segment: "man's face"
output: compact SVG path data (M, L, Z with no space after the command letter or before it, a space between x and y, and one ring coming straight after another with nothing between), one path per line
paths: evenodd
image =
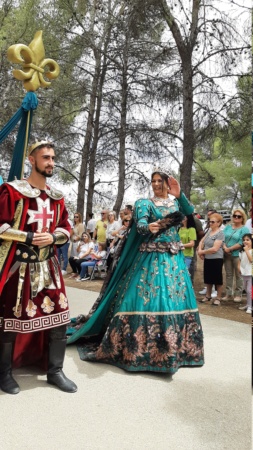
M52 177L55 161L55 156L54 149L52 148L43 147L36 152L36 150L33 156L32 154L29 158L30 161L34 170L45 177Z

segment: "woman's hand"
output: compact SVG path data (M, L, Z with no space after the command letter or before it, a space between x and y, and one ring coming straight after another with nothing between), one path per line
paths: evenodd
M168 178L168 194L170 194L177 198L181 197L180 196L180 192L181 190L179 182L173 177L171 176L169 177Z
M158 222L152 222L154 223L150 223L148 226L149 229L151 233L155 234L156 233L160 231L160 226Z
M224 244L223 247L224 252L226 253L230 253L230 249L225 245L227 244Z

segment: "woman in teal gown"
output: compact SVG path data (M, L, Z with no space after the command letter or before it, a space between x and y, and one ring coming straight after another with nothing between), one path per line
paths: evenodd
M181 211L183 215L190 215L194 209L180 189L179 183L175 179L160 171L156 170L152 175L152 186L155 196L151 199L141 199L136 201L133 215L134 222L127 236L120 256L104 289L84 322L73 319L68 332L68 344L78 341L78 348L81 359L111 364L129 371L148 371L174 373L182 366L200 366L204 365L203 346L203 335L195 295L188 271L186 267L176 223L180 223L182 215L177 212ZM177 214L181 217L176 219Z

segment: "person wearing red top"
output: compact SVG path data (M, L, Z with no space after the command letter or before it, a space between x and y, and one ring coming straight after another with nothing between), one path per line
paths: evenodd
M66 345L65 330L70 320L68 303L63 280L58 260L56 256L56 248L66 243L69 239L70 227L62 193L46 185L46 179L53 175L55 153L53 144L46 141L40 141L32 145L28 150L29 160L32 167L30 176L25 180L16 180L0 185L0 237L1 241L0 250L0 389L9 394L15 394L19 392L20 388L12 376L12 366L17 367L38 362L47 368L47 381L66 392L74 392L78 389L75 384L65 376L62 370Z

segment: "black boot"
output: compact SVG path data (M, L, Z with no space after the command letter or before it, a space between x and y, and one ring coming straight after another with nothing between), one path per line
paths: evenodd
M55 339L50 341L49 346L49 357L47 378L47 382L50 384L56 385L58 388L65 392L73 393L77 391L77 387L74 382L73 382L66 377L62 370L65 353L66 345L66 337L61 339Z
M13 342L2 342L0 345L0 389L5 392L9 394L16 394L20 392L20 388L12 376L12 360L13 346Z

